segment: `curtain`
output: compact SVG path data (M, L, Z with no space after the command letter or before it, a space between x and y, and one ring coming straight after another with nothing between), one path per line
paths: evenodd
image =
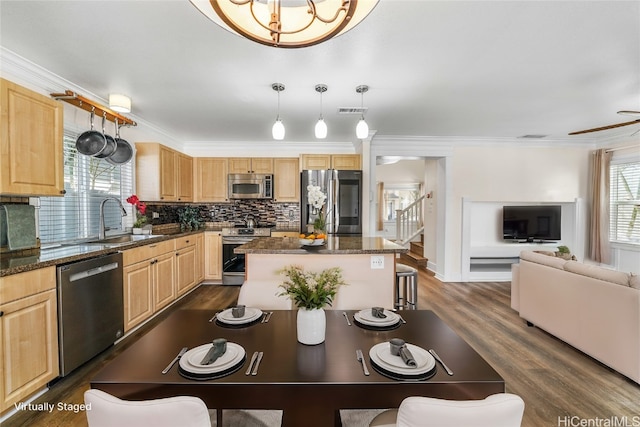
M609 170L610 166L611 154L604 149L601 149L594 152L592 164L591 195L590 249L590 257L597 262L608 264L610 260L609 231L609 224L610 206L609 195L610 175Z

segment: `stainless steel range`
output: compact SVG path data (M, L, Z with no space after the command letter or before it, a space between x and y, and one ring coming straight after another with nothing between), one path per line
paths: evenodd
M267 237L271 236L271 228L222 228L222 285L242 285L245 278L245 254L235 254L234 249L241 245L249 242L257 237Z

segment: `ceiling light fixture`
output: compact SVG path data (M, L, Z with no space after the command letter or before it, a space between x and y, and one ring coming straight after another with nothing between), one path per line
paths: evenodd
M318 139L322 139L326 138L328 129L326 124L323 118L322 111L323 111L322 106L322 94L328 90L327 85L323 84L319 84L315 86L315 90L320 93L320 116L315 126L315 137Z
M128 96L120 94L109 94L109 107L113 110L117 112L124 113L129 113L131 110L131 100Z
M356 137L360 139L364 139L368 137L369 132L369 128L364 118L364 113L363 113L356 127ZM356 87L356 92L361 94L361 108L364 112L363 102L363 97L364 93L370 89L367 85L361 85Z
M275 122L272 128L272 133L273 139L278 140L283 140L285 135L285 128L283 123L280 118L279 114L280 110L280 92L285 90L285 86L280 83L273 83L271 88L278 93L278 104L277 117Z
M283 48L298 48L318 44L349 31L363 20L377 4L379 0L190 0L193 5L212 21L223 28L258 43Z

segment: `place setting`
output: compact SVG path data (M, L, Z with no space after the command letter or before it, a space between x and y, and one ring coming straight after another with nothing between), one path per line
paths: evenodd
M398 328L404 321L400 315L392 311L385 309L382 307L373 307L369 309L363 309L353 314L354 323L358 326L364 329L377 330L392 330Z
M430 352L418 346L406 342L399 338L394 338L389 341L384 342L374 345L369 351L369 356L373 369L382 375L397 380L425 380L432 377L436 372L436 360Z
M179 358L179 364L178 371L180 375L188 379L197 380L208 380L220 378L226 376L235 372L243 366L246 359L246 353L244 348L238 344L230 342L223 338L216 338L210 343L204 344L184 352Z
M262 310L254 307L247 307L244 305L236 305L236 306L229 308L218 313L214 316L215 322L218 326L229 328L242 328L247 327L265 320L269 314L263 317L264 314Z

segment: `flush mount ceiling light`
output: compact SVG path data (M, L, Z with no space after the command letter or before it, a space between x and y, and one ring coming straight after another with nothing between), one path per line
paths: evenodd
M349 31L363 20L377 4L379 0L190 0L192 4L211 20L225 29L261 44L285 48L298 48L318 44Z
M369 128L364 118L364 114L362 114L360 119L356 127L356 137L360 139L364 139L368 137L369 132ZM361 85L356 87L356 92L361 94L361 108L364 112L363 101L363 97L364 93L368 91L369 87L366 85Z
M324 84L319 84L315 86L315 90L320 93L320 116L315 126L315 137L318 139L322 139L326 138L328 129L326 124L323 118L322 111L322 94L327 91L328 87Z
M131 110L131 99L127 96L120 94L109 94L109 107L113 110L117 112L124 113L129 113Z
M272 128L272 133L273 139L278 140L283 140L285 135L285 128L283 123L280 118L279 114L280 108L280 92L285 90L285 86L280 83L273 83L271 88L278 93L278 102L277 117L275 122Z

